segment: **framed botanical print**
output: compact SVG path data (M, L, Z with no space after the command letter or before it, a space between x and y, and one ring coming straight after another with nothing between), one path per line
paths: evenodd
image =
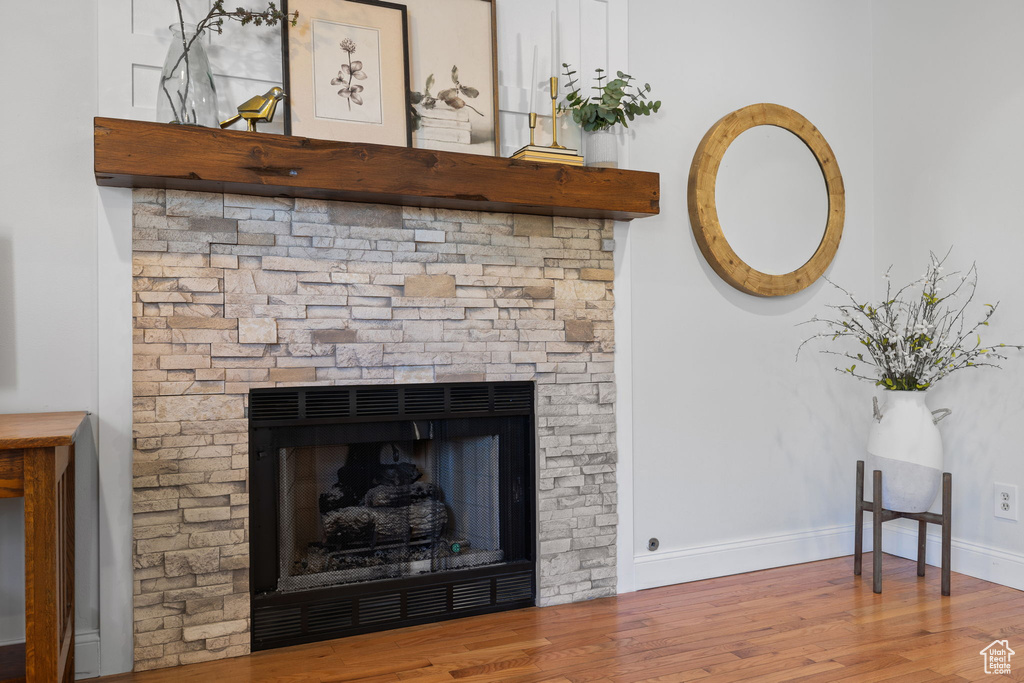
M410 104L414 147L499 156L496 14L494 0L403 0L408 10L411 79Z
M296 26L285 25L283 45L285 91L288 96L285 123L285 134L332 140L409 146L412 140L407 95L409 89L407 16L405 6L376 0L287 0L281 9L286 12L298 12Z

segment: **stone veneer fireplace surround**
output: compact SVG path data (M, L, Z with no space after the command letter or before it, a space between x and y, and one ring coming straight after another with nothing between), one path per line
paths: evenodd
M143 670L249 653L248 458L246 403L249 389L274 386L532 380L537 382L538 605L549 605L615 594L616 508L611 221L159 190L133 191L134 463L135 668Z

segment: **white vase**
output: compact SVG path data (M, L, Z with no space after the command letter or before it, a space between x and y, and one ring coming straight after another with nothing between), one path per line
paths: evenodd
M605 128L585 133L585 162L588 167L618 168L618 139L614 128Z
M882 471L882 506L886 509L903 512L926 512L933 503L940 488L943 468L943 450L937 422L952 412L944 408L933 412L926 406L926 391L886 391L884 405L879 409L876 402L876 413L868 438L866 467L868 479L866 485L870 491L872 472L877 469Z

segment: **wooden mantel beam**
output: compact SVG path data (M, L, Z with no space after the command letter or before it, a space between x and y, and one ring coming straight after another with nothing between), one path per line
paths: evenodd
M465 210L628 220L659 214L660 182L658 173L535 163L493 157L380 145L317 140L306 138L107 118L95 118L95 175L98 186L154 188L350 201Z

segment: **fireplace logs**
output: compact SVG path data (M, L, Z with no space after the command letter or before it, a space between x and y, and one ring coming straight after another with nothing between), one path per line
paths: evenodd
M371 507L353 506L330 512L322 517L327 543L336 546L368 545L372 546L382 543L391 543L439 537L447 522L447 513L442 502L432 499L427 499L401 507Z
M383 465L379 461L382 443L370 443L351 446L345 466L338 469L338 480L328 492L320 495L319 505L324 533L323 542L327 549L336 551L363 547L371 550L380 544L390 544L439 538L448 524L448 513L436 484L419 481L424 473L410 461ZM397 450L392 446L397 460Z

